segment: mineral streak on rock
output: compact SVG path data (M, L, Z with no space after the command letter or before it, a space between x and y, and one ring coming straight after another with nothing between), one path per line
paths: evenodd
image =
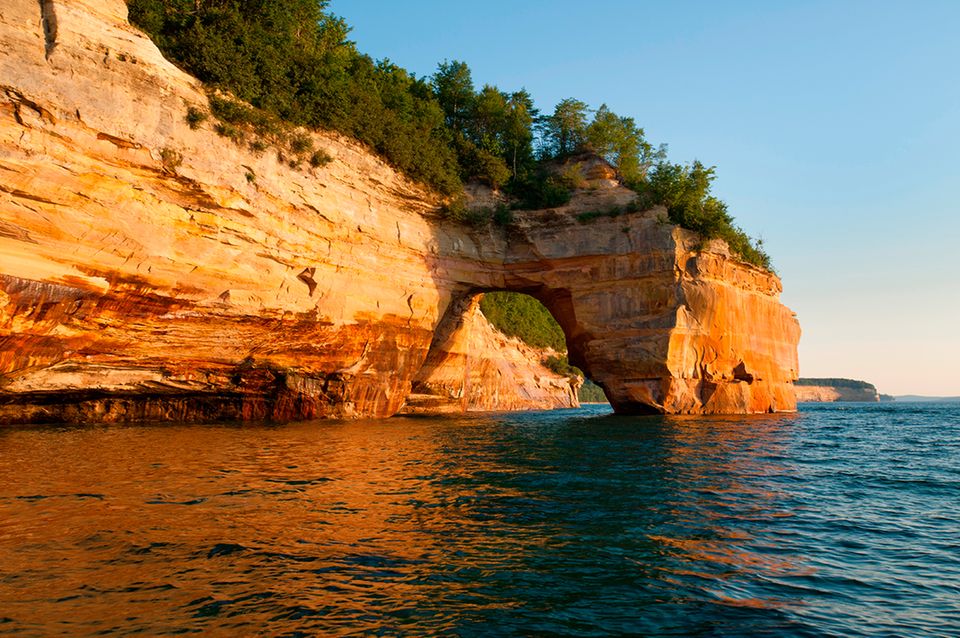
M529 293L544 302L565 329L572 363L590 373L620 412L758 412L793 409L799 327L791 312L779 303L780 282L775 276L731 259L720 242L699 250L694 235L658 221L658 210L578 223L577 214L633 198L601 168L587 167L589 186L563 208L518 213L510 228L470 229L439 219L437 197L399 175L360 145L334 133L315 134L314 143L334 159L324 167L297 169L216 135L209 122L194 130L184 121L188 106L205 107L207 97L199 83L164 60L150 40L128 24L123 0L8 0L0 18L0 423L244 419L387 416L401 409L415 382L430 384L425 362L445 359L436 329L450 308L467 308L479 292L504 289ZM480 380L499 365L485 363L458 378ZM470 395L466 408L493 405L486 391Z

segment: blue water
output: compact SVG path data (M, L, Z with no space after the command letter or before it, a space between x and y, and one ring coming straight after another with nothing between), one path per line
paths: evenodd
M471 636L960 636L960 404L953 403L803 405L796 415L725 418L616 417L597 405L574 411L273 426L182 426L7 429L0 432L0 634L23 636L124 634Z

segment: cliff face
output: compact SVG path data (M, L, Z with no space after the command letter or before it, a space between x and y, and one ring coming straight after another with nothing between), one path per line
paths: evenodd
M442 351L429 354L437 325L456 323L479 291L504 289L530 293L550 307L567 334L571 360L601 383L620 412L750 412L794 409L798 323L780 302L777 277L729 259L720 244L698 252L691 234L657 221L658 211L579 223L576 215L602 203L622 202L631 195L603 176L562 209L521 213L509 229L471 230L436 218L437 200L351 141L333 134L316 134L313 141L334 159L326 167L291 167L270 150L260 152L217 136L210 121L192 130L184 119L189 106L205 106L207 99L197 82L166 62L148 39L127 24L122 0L9 0L0 17L0 422L180 420L387 416L400 410L415 381L428 383ZM475 406L490 405L489 397L477 397Z
M570 361L602 387L615 410L622 413L746 413L796 409L792 381L796 378L799 326L792 312L779 303L780 283L775 275L730 259L723 244L717 241L700 251L694 234L661 222L664 211L598 218L582 225L575 212L582 206L575 197L569 206L574 210L537 211L520 214L507 248L505 288L526 292L540 299L556 317L567 337ZM611 188L611 198L626 189Z
M859 388L847 387L840 387L832 385L797 385L795 389L798 402L833 402L842 401L865 402L877 402L882 400L874 387Z

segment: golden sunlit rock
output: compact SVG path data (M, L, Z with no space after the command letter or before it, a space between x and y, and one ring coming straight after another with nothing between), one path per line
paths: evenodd
M401 176L357 143L333 133L312 133L314 146L334 159L324 166L293 165L276 150L220 137L210 119L193 129L185 118L190 107L206 109L207 97L200 84L165 60L149 39L128 24L122 0L44 2L9 0L0 20L0 422L252 419L388 416L401 409L416 380L426 384L443 366L422 370L439 324L446 313L482 291L505 289L532 294L549 308L566 332L571 359L603 387L617 411L713 413L793 410L799 326L791 311L780 304L778 277L730 258L719 241L699 248L695 235L659 221L663 211L597 217L583 224L583 213L633 197L600 166L585 166L585 186L564 208L519 212L506 228L473 229L440 218L438 197ZM488 368L457 377L481 381L465 407L505 409L559 405L541 395L507 400ZM570 387L557 387L566 401Z

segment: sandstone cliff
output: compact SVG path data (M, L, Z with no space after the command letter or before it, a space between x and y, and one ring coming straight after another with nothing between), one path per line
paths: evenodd
M658 210L579 223L576 215L602 204L623 202L631 194L604 175L559 210L519 212L510 228L468 229L438 218L436 197L399 175L359 145L336 134L314 134L314 143L334 159L328 166L292 168L275 154L232 143L214 133L210 121L193 130L184 119L188 108L205 106L208 98L197 82L166 62L148 39L128 24L122 0L8 0L0 18L0 422L182 420L387 416L401 409L429 354L438 324L457 320L477 292L504 289L532 294L550 309L566 332L571 362L590 373L620 412L755 412L793 409L799 327L791 312L779 303L780 282L774 275L737 262L717 242L700 251L693 234L658 222Z
M874 385L862 382L847 380L836 380L838 383L832 383L827 379L805 379L796 384L795 391L798 402L833 402L842 401L865 402L877 402L882 400Z

